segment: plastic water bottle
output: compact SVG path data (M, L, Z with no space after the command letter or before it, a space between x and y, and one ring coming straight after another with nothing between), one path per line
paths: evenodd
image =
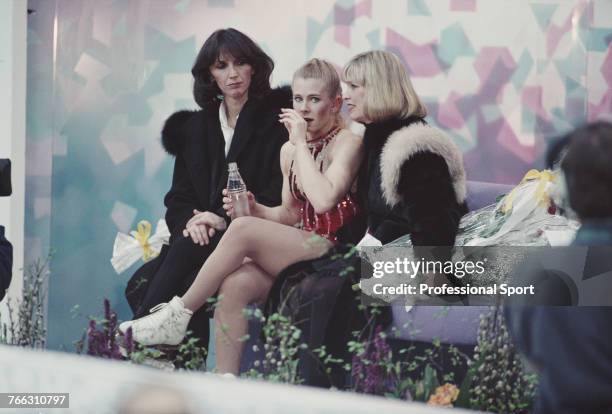
M228 170L229 168L227 186L228 196L231 200L233 207L233 213L231 216L232 219L239 217L250 215L250 211L246 186L240 174L236 162L228 163Z

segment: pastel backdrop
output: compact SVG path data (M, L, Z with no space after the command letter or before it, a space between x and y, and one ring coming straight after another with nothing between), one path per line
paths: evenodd
M253 37L275 59L274 85L289 83L293 70L310 57L323 57L340 67L356 53L372 49L386 49L399 54L429 110L428 122L445 130L464 152L468 179L515 184L529 168L540 165L546 141L581 123L612 114L612 3L608 0L315 0L169 0L165 1L143 0L29 0L28 7L37 11L28 18L26 215L25 219L26 263L53 251L48 299L49 348L71 350L86 328L84 316L101 313L103 297L109 298L123 319L130 316L122 291L135 266L118 276L109 264L115 233L133 230L140 219L154 222L165 214L162 199L170 184L173 160L160 147L159 132L165 118L178 109L197 108L191 95L190 67L204 39L217 28L235 27Z

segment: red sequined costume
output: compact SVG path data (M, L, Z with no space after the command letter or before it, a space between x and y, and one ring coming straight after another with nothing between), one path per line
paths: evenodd
M342 227L353 219L358 214L358 207L352 196L350 191L344 196L336 206L324 213L317 214L314 208L307 198L305 194L300 190L297 176L293 171L294 160L292 160L289 171L289 178L290 190L293 197L301 202L301 228L307 231L311 231L335 243L338 241L336 233ZM328 166L329 162L327 158L328 147L341 130L340 128L336 128L321 138L309 142L308 147L312 156L319 168L322 173Z

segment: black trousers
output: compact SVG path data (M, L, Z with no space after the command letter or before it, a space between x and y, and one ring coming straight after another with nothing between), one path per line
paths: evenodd
M130 279L126 288L126 297L134 314L135 319L149 314L149 309L160 303L170 301L174 295L183 295L192 283L201 267L217 245L223 233L216 233L209 245L201 246L194 243L190 237L184 237L180 236L173 240L170 245L164 246L158 257L140 267ZM201 346L208 348L210 334L209 321L211 314L205 305L202 308L195 312L188 327L199 340Z

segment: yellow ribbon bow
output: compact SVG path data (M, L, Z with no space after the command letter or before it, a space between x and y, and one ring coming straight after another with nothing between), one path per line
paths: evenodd
M540 205L548 205L550 201L548 194L546 192L546 188L547 184L555 181L555 175L549 170L540 171L533 169L528 171L520 182L505 198L504 203L501 209L502 213L506 213L512 209L514 199L516 196L517 189L523 184L529 181L539 180L535 195Z
M151 230L152 228L151 223L146 220L141 220L137 225L137 231L133 232L134 238L138 241L140 245L143 250L143 261L146 262L150 260L158 255L150 246L148 241L151 234Z

